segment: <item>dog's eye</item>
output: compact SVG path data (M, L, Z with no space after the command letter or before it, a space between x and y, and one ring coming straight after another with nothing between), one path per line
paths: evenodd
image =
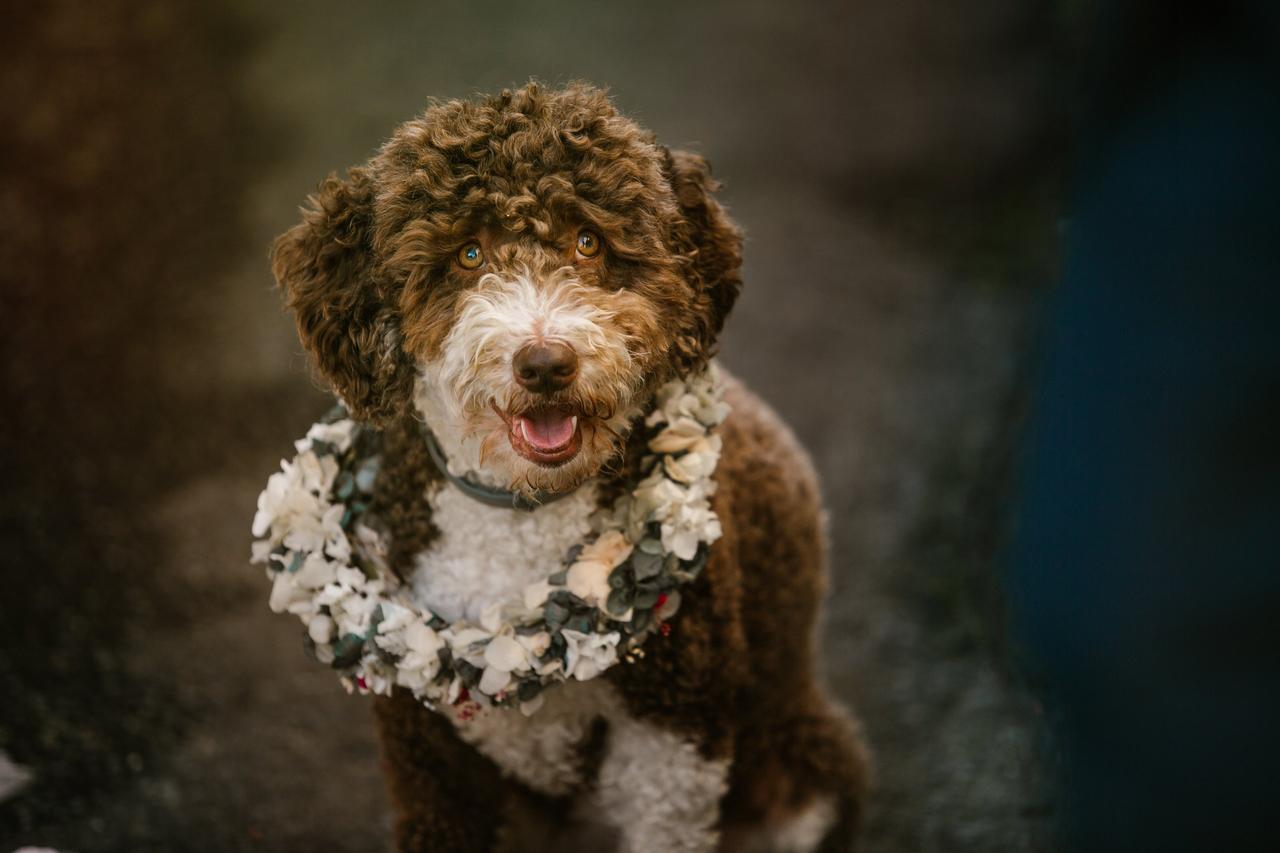
M601 246L601 240L598 234L590 230L584 230L579 233L577 240L577 253L583 257L590 258L595 256L599 253Z
M472 270L479 268L484 262L484 254L479 244L473 242L467 244L460 249L457 255L457 260L460 266L465 269Z

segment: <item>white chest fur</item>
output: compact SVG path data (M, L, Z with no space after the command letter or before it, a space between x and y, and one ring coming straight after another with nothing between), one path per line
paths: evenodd
M718 805L727 785L728 762L703 759L693 745L678 735L629 716L618 694L602 678L586 682L572 681L546 689L543 707L528 718L517 710L491 709L463 716L458 708L445 707L460 736L496 763L504 773L541 792L563 796L592 782L587 798L576 805L588 818L616 825L627 851L708 851L715 846ZM485 506L445 484L429 497L440 536L418 557L412 582L416 600L446 620L479 620L487 606L518 598L527 586L558 570L568 549L588 535L590 514L596 509L596 489L589 484L568 497L530 513ZM599 719L609 724L605 749L596 780L584 779L581 748Z
M464 618L477 623L485 609L493 604L520 599L525 587L558 571L569 548L582 541L590 530L589 517L596 507L595 485L588 484L566 497L529 513L484 505L446 484L431 495L432 517L440 533L429 549L418 555L412 583L416 600L449 622Z
M543 707L528 718L515 709L488 709L464 718L455 708L446 709L460 736L489 758L506 774L538 791L554 795L583 794L574 802L573 813L577 820L614 827L621 834L621 850L631 853L707 853L715 848L720 801L727 788L729 761L704 759L693 744L675 733L630 716L616 691L601 678L584 683L573 681L547 689ZM585 779L581 748L598 719L609 726L596 779Z

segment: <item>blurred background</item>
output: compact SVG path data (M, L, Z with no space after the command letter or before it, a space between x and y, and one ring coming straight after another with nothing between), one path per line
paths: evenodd
M1067 187L1080 111L1081 52L1094 30L1088 4L1071 0L652 3L305 2L59 1L8 10L0 69L0 306L4 417L0 418L0 560L0 851L32 843L72 850L384 850L390 829L367 700L345 695L331 674L303 657L297 620L271 616L262 572L247 562L255 496L297 435L326 407L272 286L266 251L323 176L361 162L429 97L462 97L538 78L553 84L581 78L610 88L618 106L671 145L703 152L725 184L722 197L746 233L746 289L723 338L723 359L783 414L813 453L824 481L833 541L825 663L836 693L861 716L879 767L864 849L876 851L1043 851L1059 844L1061 750L1008 623L1001 568L1045 294L1058 275Z

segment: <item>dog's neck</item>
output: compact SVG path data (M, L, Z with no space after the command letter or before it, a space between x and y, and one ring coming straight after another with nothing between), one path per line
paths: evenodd
M451 416L447 403L433 385L420 379L415 385L413 401L414 415L421 425L421 433L431 460L450 485L482 504L519 510L536 509L579 491L589 484L598 485L603 494L615 497L633 481L643 447L641 426L645 415L652 409L652 401L637 411L624 433L626 437L616 457L602 472L563 492L537 492L531 495L510 489L507 477L484 464L479 444L460 430L450 427L457 419Z
M581 486L562 492L536 491L530 494L524 492L505 489L475 481L464 475L458 475L452 472L447 458L430 428L424 422L422 432L431 460L452 486L468 497L484 505L526 512L530 512L567 496L578 490Z

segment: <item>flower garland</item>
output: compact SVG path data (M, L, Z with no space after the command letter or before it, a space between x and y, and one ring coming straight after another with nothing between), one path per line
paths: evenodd
M306 626L305 647L314 658L338 671L348 690L386 695L398 684L429 705L467 701L536 711L545 686L570 679L590 680L618 662L644 656L639 646L653 631L669 632L667 621L680 606L680 586L694 579L705 565L709 546L721 536L720 523L710 505L722 439L713 430L728 414L716 366L711 363L703 373L663 385L643 426L650 452L641 461L641 480L609 508L594 513L588 539L570 549L561 565L548 567L546 578L525 588L521 599L490 607L476 624L465 619L450 623L413 601L411 585L401 584L387 563L387 535L369 508L381 460L381 433L352 420L340 405L295 443L297 456L269 478L253 521L252 562L264 563L272 585L269 604L273 612L296 614Z

